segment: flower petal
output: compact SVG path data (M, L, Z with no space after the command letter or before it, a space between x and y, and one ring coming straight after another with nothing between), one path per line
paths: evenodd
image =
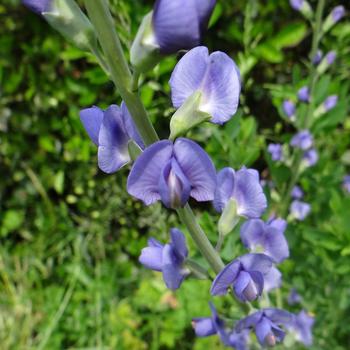
M244 329L248 329L256 326L256 325L261 319L263 315L263 313L262 311L258 311L242 319L236 324L235 329L238 332L240 332L244 330Z
M284 260L289 257L289 249L287 241L283 233L271 226L267 226L265 245L265 253L278 263L280 263Z
M216 277L213 282L211 288L211 295L224 295L227 293L227 289L231 286L237 277L238 274L240 270L240 263L238 260L234 260L226 266L223 269Z
M98 146L98 137L100 129L104 115L104 113L100 108L93 106L94 107L84 109L80 111L80 119L83 125L91 140Z
M52 0L22 0L22 3L31 10L39 14L50 11Z
M271 258L264 254L246 254L239 258L239 259L243 266L245 271L256 271L260 272L264 275L269 272L273 264L273 262Z
M174 154L182 170L192 186L191 193L191 197L195 198L198 201L208 201L213 200L216 183L216 172L213 163L205 151L197 144L189 139L180 138L176 140L174 147Z
M178 289L185 277L185 274L183 273L181 265L177 261L173 251L173 247L169 244L166 244L163 249L162 256L162 266L163 278L166 285L168 289L174 290Z
M181 49L189 49L198 45L200 41L200 31L199 14L198 14L195 0L179 0L175 1L171 0L157 0L154 7L153 16L153 23L157 40L158 43L162 52L168 54L175 53Z
M264 275L264 289L267 293L268 292L273 289L278 288L281 286L282 280L282 275L280 271L275 267L273 266L268 273Z
M256 330L255 328L257 338L259 342L262 346L267 345L265 340L267 336L271 333L272 333L272 325L270 320L266 317L262 317L262 318L256 325Z
M203 95L201 99L200 110L209 114L212 116L211 122L215 123L222 124L229 120L237 111L241 87L240 78L237 67L233 60L225 53L217 51L210 55L206 74L200 89L203 93Z
M151 247L158 247L162 248L163 246L163 244L162 244L157 240L154 238L152 237L148 239L148 246Z
M222 212L226 205L229 200L232 196L234 188L234 181L235 171L231 168L227 167L219 171L217 175L217 184L215 192L214 201L214 207L218 212Z
M240 231L240 235L242 242L247 249L255 251L253 250L259 246L265 247L265 233L264 235L265 224L262 220L258 219L250 219L245 222L241 227Z
M242 271L240 271L235 281L234 282L234 291L236 295L240 300L245 301L248 299L243 295L244 290L246 289L248 285L251 281L251 278L248 272Z
M293 320L293 315L287 311L275 308L266 308L265 310L264 308L264 313L273 323L281 325L285 325L292 324Z
M169 82L171 89L171 95L173 106L178 109L193 93L199 89L205 74L209 58L209 53L207 47L201 46L191 50L182 57L175 67L172 74Z
M284 233L287 227L287 221L281 218L275 218L268 220L268 225L277 229L282 233Z
M213 325L212 318L208 317L206 318L194 318L192 321L192 325L194 329L195 333L197 337L203 337L210 336L216 334L216 330Z
M216 3L216 0L195 0L196 6L198 13L200 23L200 27L202 32L206 30L208 25L209 20Z
M128 144L129 138L124 128L121 111L119 107L115 105L112 105L105 111L101 126L99 133L98 146L98 164L101 170L107 173L112 173L118 170L130 161L130 157L128 151Z
M176 256L182 261L188 256L188 250L186 244L186 240L184 235L180 230L176 228L172 228L170 231L171 239L171 243L173 247L173 250Z
M146 268L157 271L162 271L162 252L163 248L159 247L155 247L151 246L152 247L147 247L142 249L141 254L139 258L139 262L145 266Z
M145 149L145 150L138 158L135 162L128 177L127 186L127 190L129 194L143 201L146 205L150 205L160 199L159 190L159 180L162 170L171 157L173 150L173 146L171 142L167 140L159 141Z
M260 217L267 207L267 201L261 185L259 179L259 175L257 171L253 169L242 168L242 169L235 173L234 199L236 199L238 206L237 210L238 214L250 218L256 218Z
M130 114L124 101L123 101L121 105L121 108L124 125L126 131L129 137L133 140L139 145L141 149L144 149L145 147L140 135L138 132L133 120Z

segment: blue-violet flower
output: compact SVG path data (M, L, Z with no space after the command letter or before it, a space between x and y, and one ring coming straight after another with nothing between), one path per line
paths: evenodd
M299 132L292 138L292 139L290 143L292 147L298 148L302 150L306 150L310 148L313 144L313 138L311 134L308 130L303 130Z
M298 314L293 316L293 322L286 325L287 329L295 334L296 338L299 342L301 342L306 346L311 346L313 342L312 329L312 328L314 324L314 317L313 317L303 310Z
M280 144L276 144L272 143L268 145L268 151L270 154L273 161L279 161L283 160L283 152L282 145Z
M311 208L310 204L298 200L294 200L291 204L290 209L290 214L296 219L300 221L303 221L309 214L311 210Z

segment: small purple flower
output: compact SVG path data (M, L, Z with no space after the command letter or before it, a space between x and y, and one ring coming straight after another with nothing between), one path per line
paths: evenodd
M32 11L38 14L42 14L42 13L50 11L52 5L52 1L54 0L22 0L22 3Z
M331 11L331 15L334 23L336 23L342 19L342 18L345 14L345 10L344 6L340 5L338 6L337 6Z
M299 101L303 102L308 103L310 102L310 98L309 89L307 86L303 86L305 87L300 88L297 93Z
M290 212L293 217L300 221L303 221L309 214L311 210L311 208L310 204L298 200L294 200L291 204L290 208Z
M328 52L325 56L325 60L326 60L328 65L332 65L334 62L337 56L336 52L335 51L332 51Z
M284 100L283 103L282 108L285 115L290 119L296 118L295 117L296 108L295 105L292 101L288 100Z
M343 182L343 186L345 190L349 193L350 193L350 175L345 175L347 176L344 176Z
M174 228L170 230L171 242L164 245L152 237L148 241L148 247L143 248L139 258L139 262L149 269L162 272L164 281L167 287L172 290L178 289L186 276L188 275L188 271L184 267L184 263L188 255L188 251L184 235L180 230Z
M338 96L336 95L332 95L328 97L327 97L325 101L323 102L323 106L326 112L327 112L334 108L337 104L338 100Z
M313 148L306 151L303 156L303 159L308 167L314 166L317 162L319 158L317 151Z
M290 4L291 6L294 10L299 11L301 10L304 2L304 0L290 0Z
M253 252L260 252L272 258L276 263L280 263L284 260L289 257L289 250L287 241L284 235L284 230L278 230L275 226L265 222L259 219L250 219L244 223L241 227L240 231L240 235L242 242L246 248Z
M224 345L236 348L238 350L247 350L248 332L244 331L240 333L234 332L229 333L225 327L225 323L219 316L213 304L209 303L211 310L212 315L209 317L194 318L192 321L192 325L194 329L195 333L197 337L205 337L213 335L218 334L220 338Z
M317 50L317 51L313 58L312 57L312 62L314 65L318 65L321 61L323 56L323 54L321 50Z
M236 201L238 215L249 218L259 218L265 210L267 206L267 200L259 181L259 175L257 171L253 169L247 169L244 167L238 171L235 171L231 168L226 167L220 171L217 176L217 185L214 198L214 207L218 212L222 212L229 201L232 199Z
M201 93L199 105L199 111L206 113L211 116L210 121L217 124L222 124L228 121L236 111L238 107L241 86L240 79L240 74L235 63L229 56L222 52L217 51L209 55L208 48L201 46L193 49L183 56L176 66L173 72L170 80L172 103L175 108L181 107L187 99L197 92Z
M313 342L312 330L314 323L314 317L310 316L308 313L303 310L297 315L293 315L293 322L288 324L287 325L287 329L295 334L296 338L299 342L301 342L306 346L311 346Z
M292 139L290 143L293 147L305 150L309 149L313 144L313 138L311 134L308 130L303 130L299 132L292 138Z
M285 331L279 326L283 326L287 327L292 324L294 320L292 314L286 311L278 309L272 308L267 308L256 312L239 321L235 328L238 333L246 329L255 329L256 336L259 342L262 346L275 346L277 343L282 342L285 336Z
M234 260L224 267L224 268L216 277L211 286L211 295L223 295L227 294L229 288L232 288L237 298L242 302L255 300L262 294L266 277L281 279L279 272L273 265L273 260L265 254L247 254ZM269 286L274 287L275 281L269 280Z
M95 106L90 108L84 109L80 111L80 118L83 125L90 138L98 148L98 164L100 169L106 173L114 173L129 162L130 158L128 150L128 144L130 140L134 140L142 149L144 145L138 133L124 102L120 108L116 105L112 105L105 111Z
M268 151L270 154L273 161L281 161L283 158L283 152L282 145L280 144L273 144L273 143L268 145Z
M299 199L303 198L304 194L304 193L301 188L300 186L294 186L291 192L291 197L294 199Z
M290 305L294 305L299 304L302 300L301 296L298 294L295 288L292 288L289 294L288 299L288 304Z
M183 49L190 49L199 45L203 34L207 27L208 23L217 0L157 0L154 6L153 13L153 25L157 42L162 53L171 54Z
M214 199L214 193L216 185L216 172L213 164L211 160L204 150L196 143L188 139L183 138L179 138L173 143L167 140L159 141L148 147L138 158L135 162L128 177L127 188L129 194L143 201L146 205L150 205L159 200L163 202L166 207L173 208L183 207L191 196L198 201L210 201Z

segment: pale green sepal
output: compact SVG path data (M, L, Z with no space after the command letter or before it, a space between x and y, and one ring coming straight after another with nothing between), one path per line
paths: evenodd
M170 124L170 132L171 130L170 138L172 140L179 136L184 134L192 128L206 121L209 121L211 117L209 114L199 110L199 108L201 97L201 91L197 91L192 94L174 114L171 119Z
M142 152L142 149L132 140L131 139L128 143L128 150L130 158L133 161L135 161Z
M235 227L238 223L240 219L239 215L237 213L237 204L235 200L234 199L230 199L226 205L222 213L218 223L218 229L220 234L224 236L225 236L231 232Z
M153 12L149 12L143 19L133 43L131 48L130 55L130 59L131 63L136 71L140 73L143 73L148 71L155 67L160 61L162 57L160 53L160 48L156 41L155 34L153 29L152 20Z
M303 4L300 10L300 11L304 16L306 18L310 20L313 18L313 11L310 5L307 1L303 1Z
M85 14L81 10L74 0L53 0L52 5L52 10L49 12L45 12L42 14L51 26L61 34L68 40L74 44L79 48L87 51L97 47L97 38L95 34L93 26Z

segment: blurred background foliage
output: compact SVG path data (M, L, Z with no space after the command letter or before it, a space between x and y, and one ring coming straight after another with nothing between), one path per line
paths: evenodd
M0 7L0 220L0 349L40 349L222 349L216 337L195 339L191 326L191 317L208 316L209 282L187 281L177 293L166 291L160 275L141 268L136 259L150 234L166 241L169 228L178 224L177 218L157 205L147 208L130 198L124 189L128 168L110 177L101 173L96 166L96 150L86 135L79 120L78 109L95 104L101 107L121 102L112 85L93 58L68 44L39 17L29 12L16 0L2 0ZM337 62L317 86L319 100L332 93L339 94L339 103L314 129L320 161L305 173L301 183L306 192L306 199L312 206L312 214L304 223L290 224L287 232L292 257L281 266L284 274L283 300L272 294L272 302L286 305L286 298L292 285L303 297L303 306L316 315L314 349L350 349L350 198L341 187L342 176L350 170L350 118L349 114L350 48L350 21L346 19L333 29L323 43L323 51L334 50L338 52ZM192 136L206 147L218 168L229 165L236 168L243 165L257 167L267 181L273 180L277 188L291 175L286 167L273 165L266 153L266 144L272 141L288 142L294 130L283 119L280 106L284 98L293 97L306 80L306 62L310 46L310 28L297 12L292 11L287 1L238 0L218 2L205 42L210 49L226 51L240 65L244 86L239 113L221 129L206 125L191 132ZM161 136L167 138L169 118L172 112L169 96L168 79L176 61L176 56L165 59L154 71L143 78L142 98ZM143 15L151 8L153 1L111 0L112 10L126 53ZM216 216L209 205L204 205L210 213L197 212L210 239L216 240ZM243 251L236 232L228 238L223 254L226 261ZM270 214L279 208L281 199L270 189ZM217 302L234 316L237 310L223 299ZM339 2L327 0L327 12Z

